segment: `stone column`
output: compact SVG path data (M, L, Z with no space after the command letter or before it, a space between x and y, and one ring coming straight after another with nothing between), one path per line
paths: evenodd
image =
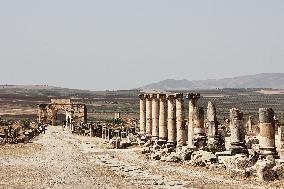
M140 131L141 133L145 133L146 131L146 101L145 96L144 94L140 94L139 96L140 102Z
M222 142L221 141L221 137L218 132L218 123L216 114L216 110L215 105L211 102L209 100L207 108L207 118L208 136L208 145L209 149L211 147L216 148L217 146L219 151L220 150L224 148L224 146Z
M90 137L94 137L94 131L93 124L89 124L90 133Z
M284 126L279 126L278 129L278 138L279 146L278 153L279 155L281 160L284 160Z
M218 131L217 119L216 116L216 109L213 103L209 101L208 104L207 109L207 113L208 129L208 137L210 138L214 138Z
M152 100L150 94L146 94L145 96L146 100L146 135L151 136L152 132Z
M252 119L250 115L249 118L249 119L247 123L248 130L251 134L253 132L252 123Z
M198 99L200 98L200 94L189 93L187 96L187 98L189 101L189 110L188 127L188 146L189 148L193 148L194 146L194 108L196 108Z
M201 107L194 107L192 112L193 116L194 124L194 134L197 135L205 135L204 124L204 109Z
M233 108L230 111L230 133L231 131L230 141L231 147L230 145L230 150L232 154L232 155L245 153L243 154L248 154L247 147L246 149L245 142L245 132L243 120L243 114L239 109Z
M177 94L175 94L176 102L176 118L177 136L177 146L179 147L184 146L186 145L186 141L185 122L184 107L184 103L183 94L181 93Z
M259 137L259 147L261 155L277 155L275 144L275 128L274 115L274 111L270 108L260 108L259 111L259 126L260 130Z
M152 139L153 141L159 138L159 99L157 98L157 94L153 94L151 95L152 103Z
M167 121L167 117L166 104L167 103L166 94L158 94L159 104L159 140L165 142L167 141L168 137Z
M175 100L175 96L173 95L169 95L167 96L168 102L168 143L171 144L175 144L176 142L176 135L177 137L176 130L176 111Z
M106 131L106 127L104 125L102 128L102 139L106 139L107 135L106 137L107 134Z
M52 126L56 126L57 124L56 125L57 115L57 111L56 110L52 110L52 117L51 115L52 122Z

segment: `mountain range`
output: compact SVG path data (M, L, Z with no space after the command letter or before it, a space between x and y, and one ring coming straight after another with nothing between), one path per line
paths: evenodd
M284 73L261 73L261 74L242 76L229 78L217 79L198 80L194 80L190 81L186 79L181 80L169 79L164 80L159 82L149 84L140 88L145 90L185 90L200 89L233 88L263 88L284 89Z

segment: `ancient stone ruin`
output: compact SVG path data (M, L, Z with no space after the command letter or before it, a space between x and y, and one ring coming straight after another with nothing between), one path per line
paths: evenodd
M207 119L205 119L205 112L203 108L198 106L198 101L200 94L191 93L186 96L189 104L188 113L188 120L185 116L184 96L182 93L170 94L162 94L140 94L140 122L139 143L144 145L142 153L153 159L170 162L183 162L195 166L205 166L212 170L225 170L233 177L244 177L255 176L262 180L268 180L281 179L284 174L284 161L279 157L283 158L283 149L284 140L282 127L276 128L274 111L270 108L259 108L259 122L258 127L259 133L254 129L250 117L247 125L248 129L246 130L242 111L236 108L230 110L229 126L226 128L217 121L217 111L215 106L212 102L208 102L207 111ZM276 130L280 133L276 136Z
M237 177L245 178L254 176L262 180L268 181L282 178L284 174L284 162L283 158L284 140L283 127L277 127L275 123L275 116L274 111L270 108L259 108L259 121L257 125L254 125L250 117L246 125L244 121L244 114L240 109L234 108L230 109L230 115L227 121L227 125L222 125L217 118L217 110L215 106L212 102L208 102L207 111L197 104L201 94L191 93L185 95L181 93L169 94L159 93L153 94L139 94L140 106L139 125L135 119L126 122L121 118L121 114L115 113L113 123L100 122L90 123L86 123L86 109L85 105L71 103L70 100L54 100L49 104L39 105L39 120L44 123L56 124L56 115L58 110L62 110L66 111L66 119L65 126L73 133L86 136L95 137L100 137L108 144L110 148L123 149L134 145L143 146L142 153L151 159L169 162L182 162L189 165L206 167L213 171L227 171L232 178ZM185 108L188 102L188 112Z
M44 125L33 122L25 121L5 120L1 120L0 123L0 144L7 144L5 143L12 144L23 143L27 143L33 139L35 137L42 133L45 133L46 126Z
M66 122L67 124L71 124L73 122L77 122L75 123L82 122L86 122L87 120L87 109L85 104L74 103L69 99L51 99L51 103L47 104L39 104L38 107L38 122L41 123L46 124L57 125L56 123L57 119L57 115L58 111L64 111L66 115Z

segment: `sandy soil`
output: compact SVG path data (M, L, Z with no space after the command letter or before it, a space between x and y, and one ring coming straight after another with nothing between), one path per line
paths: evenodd
M204 168L200 168L190 167L186 165L173 163L165 163L146 159L144 155L140 155L140 149L135 148L124 150L116 150L106 149L102 139L79 136L70 134L68 131L63 131L61 127L49 127L46 135L41 135L32 143L24 145L4 146L0 146L0 188L85 188L104 188L108 189L117 188L135 189L142 188L240 188L280 188L284 184L280 182L263 183L253 180L234 180L230 178L225 174L211 172Z

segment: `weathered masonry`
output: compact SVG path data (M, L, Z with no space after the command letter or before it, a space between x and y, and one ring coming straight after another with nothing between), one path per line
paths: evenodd
M51 103L47 104L39 104L38 107L38 121L41 123L47 124L56 125L58 111L65 111L66 119L66 124L69 124L73 122L86 122L87 120L87 109L85 104L76 103L72 103L70 99L51 99Z

